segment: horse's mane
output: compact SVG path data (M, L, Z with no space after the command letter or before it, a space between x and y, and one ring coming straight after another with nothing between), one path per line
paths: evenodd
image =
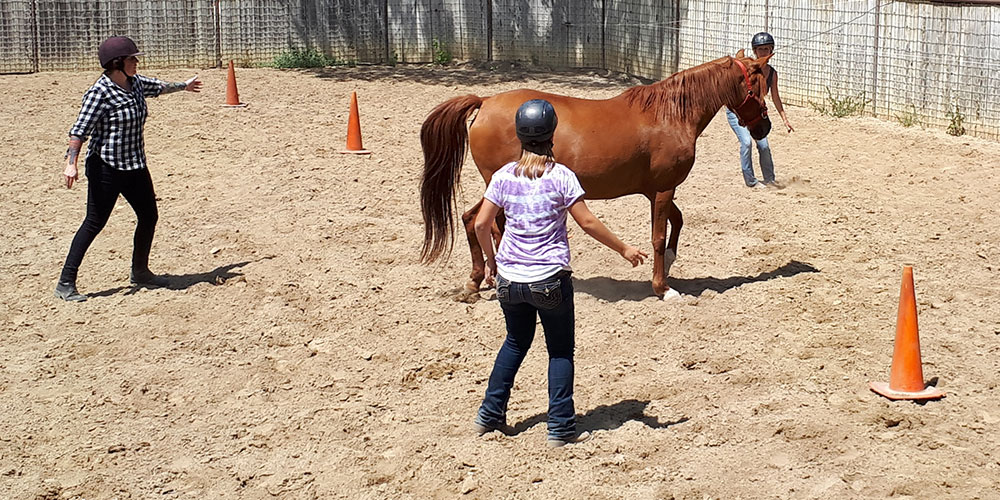
M642 111L653 110L661 118L673 115L686 120L692 112L696 112L707 105L719 109L733 98L734 86L724 84L726 79L730 77L722 69L724 60L733 60L729 55L674 74L661 81L648 85L635 86L622 93L630 105L638 105Z

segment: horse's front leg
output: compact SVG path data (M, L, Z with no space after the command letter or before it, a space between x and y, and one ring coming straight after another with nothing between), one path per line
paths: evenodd
M668 221L671 221L671 209L675 207L673 200L674 190L657 193L652 201L652 242L654 258L653 267L652 285L654 293L662 298L678 295L676 291L671 290L666 282L669 267L676 255L676 241L679 235L679 225L675 225L671 233L671 240L672 246L669 265L665 256L668 247L666 234Z

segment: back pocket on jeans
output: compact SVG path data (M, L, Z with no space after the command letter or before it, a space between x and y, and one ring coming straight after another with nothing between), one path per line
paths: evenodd
M537 283L532 283L528 285L533 300L538 308L547 310L556 308L562 302L561 279L558 278Z
M510 281L503 278L497 275L496 282L496 296L498 301L504 303L509 303L510 287Z

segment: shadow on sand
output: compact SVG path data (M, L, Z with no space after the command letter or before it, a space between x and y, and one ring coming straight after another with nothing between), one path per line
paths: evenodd
M467 87L471 85L491 85L531 80L545 83L562 84L572 81L574 87L597 89L615 89L649 83L654 81L600 69L555 69L546 67L528 66L513 62L494 62L484 63L467 63L445 66L422 64L383 66L332 67L282 70L299 72L334 81L408 81L438 86L452 86Z
M662 429L688 421L688 417L683 417L675 421L660 422L658 418L646 415L645 410L650 402L631 399L610 405L598 406L579 417L577 424L577 431L613 430L620 427L629 421L637 421L653 429ZM536 425L547 421L547 414L543 413L529 418L513 426L513 434L517 435Z
M219 285L230 279L243 275L235 270L256 261L246 261L237 263L221 266L209 272L177 275L165 274L161 275L169 280L169 285L163 288L170 290L184 290L200 283L207 283L215 285ZM129 296L144 288L156 288L143 285L128 285L116 287L95 293L87 294L89 298L111 296L123 291ZM265 257L257 261L267 259L272 257Z
M726 278L716 278L712 277L683 279L677 278L669 278L668 283L671 288L685 295L699 296L707 290L722 293L745 284L770 280L777 278L794 276L801 273L815 273L820 271L810 264L794 260L774 270L763 272L755 276L734 276ZM595 277L583 279L574 279L574 290L597 298L609 301L640 301L654 296L650 281L625 281L602 277Z

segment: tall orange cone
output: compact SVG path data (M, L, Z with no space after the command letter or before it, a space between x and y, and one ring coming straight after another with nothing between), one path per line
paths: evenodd
M339 152L346 154L370 154L371 152L363 148L361 134L357 98L356 92L352 92L351 96L346 149Z
M933 386L928 386L924 383L918 333L917 314L913 280L912 266L904 266L900 295L894 350L889 383L879 382L870 382L871 390L890 399L897 400L914 400L937 399L946 395Z
M227 84L226 102L223 107L246 107L248 104L240 102L237 86L233 61L229 61Z

